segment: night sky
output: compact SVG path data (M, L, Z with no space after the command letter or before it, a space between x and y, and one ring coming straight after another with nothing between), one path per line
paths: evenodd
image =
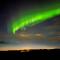
M19 16L24 15L22 14L26 12L24 11L35 11L41 9L43 10L43 8L50 9L57 7L55 6L54 7L54 3L58 2L59 4L60 2L60 1L51 2L45 1L47 2L37 1L39 0L30 1L28 2L27 0L23 1L17 1L19 0L12 1L14 0L10 1L9 0L7 1L0 0L0 50L8 49L6 50L8 50L10 46L10 49L22 49L20 48L26 49L24 48L30 49L28 48L37 49L47 48L45 49L52 48L60 48L60 15L47 20L47 21L44 22L40 24L35 25L31 27L25 27L26 30L24 30L24 28L20 30L19 29L14 36L13 33L9 32L9 28L8 30L10 22L11 21L16 18L21 17ZM21 33L36 34L36 33L41 34L43 34L43 36L40 40L36 39L30 39L32 40L25 39L27 40L22 40L22 39L17 36L19 36L18 33L20 34ZM58 7L60 6L58 3L57 8ZM52 41L53 39L55 41ZM49 41L50 39L51 41Z

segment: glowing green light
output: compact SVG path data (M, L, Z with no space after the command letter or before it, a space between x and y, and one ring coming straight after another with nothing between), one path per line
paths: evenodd
M56 16L60 14L60 8L59 8L57 9L56 9L45 11L40 12L32 14L33 15L29 14L31 15L21 16L23 17L19 19L18 18L16 22L15 20L11 25L10 27L12 28L10 28L13 33L15 33L17 30L22 28L31 24L32 26L32 24L35 25L35 24L43 22L48 19Z

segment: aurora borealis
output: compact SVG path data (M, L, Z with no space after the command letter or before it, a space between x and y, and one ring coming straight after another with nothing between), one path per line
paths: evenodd
M0 50L19 50L24 49L22 50L27 49L51 49L60 48L60 1L57 1L57 0L53 2L41 1L40 2L37 0L31 1L33 0L29 1L30 0L25 1L27 0L23 1L24 0L20 1L22 0L17 1L19 0L13 1L14 0L10 1L6 1L0 0L3 2L0 2L1 9L0 14Z
M44 21L49 19L50 18L54 17L58 15L60 15L60 8L56 8L58 9L53 9L46 11L39 12L35 13L35 12L29 15L29 14L24 16L23 15L21 19L21 17L15 21L14 20L10 27L12 28L10 28L13 33L14 33L19 29L23 28L23 27L31 25L29 24L34 25L38 23L44 22Z

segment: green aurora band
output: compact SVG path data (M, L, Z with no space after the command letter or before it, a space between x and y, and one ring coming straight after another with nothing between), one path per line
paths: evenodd
M21 17L15 21L12 22L10 26L11 31L14 35L16 32L16 31L26 26L33 25L37 25L35 24L41 23L49 19L50 18L52 18L58 15L60 15L60 8L56 8L58 9L53 9L46 11L39 12L30 14L26 14L26 15Z

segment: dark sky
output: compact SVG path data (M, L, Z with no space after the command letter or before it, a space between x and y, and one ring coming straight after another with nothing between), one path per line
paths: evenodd
M31 9L32 10L32 9L36 9L40 7L42 8L42 6L45 6L45 7L52 4L55 2L56 3L57 2L60 2L56 0L54 2L43 1L43 0L39 1L38 0L33 0L33 1L30 0L30 1L27 1L28 0L22 1L20 0L18 1L18 0L15 0L15 1L12 0L13 1L9 0L7 1L7 0L4 1L3 0L0 0L0 33L3 33L2 35L4 35L5 36L5 33L8 34L8 23L12 18L18 16L19 11L21 12L21 11L30 10ZM45 41L43 41L41 42L41 41L37 41L37 40L34 41L33 39L32 41L25 41L25 43L28 43L29 44L29 43L32 43L32 44L43 44L44 45L44 44L48 46L49 45L51 46L52 45L52 46L60 46L60 42L48 42L48 39L51 38L53 36L55 39L56 35L58 35L58 34L55 34L56 32L60 32L60 29L59 26L60 26L60 16L56 16L56 17L50 19L49 21L47 21L41 24L38 24L38 25L29 28L29 26L26 31L30 33L42 33L45 34L47 37L44 39ZM14 39L6 39L3 37L3 39L0 37L0 40L1 41L0 44L3 44L3 45L0 45L0 46L4 46L4 42L7 46L8 44L15 44L16 45L16 44L23 44L24 43L23 41L21 41L19 42L19 41L17 41L18 39L15 39L15 42ZM50 32L54 32L51 35ZM22 32L20 30L18 32ZM50 20L52 20L50 21ZM51 1L51 0L50 1ZM47 4L47 5L46 5ZM1 35L1 34L0 34ZM59 35L60 36L60 35ZM3 40L3 41L2 40Z

